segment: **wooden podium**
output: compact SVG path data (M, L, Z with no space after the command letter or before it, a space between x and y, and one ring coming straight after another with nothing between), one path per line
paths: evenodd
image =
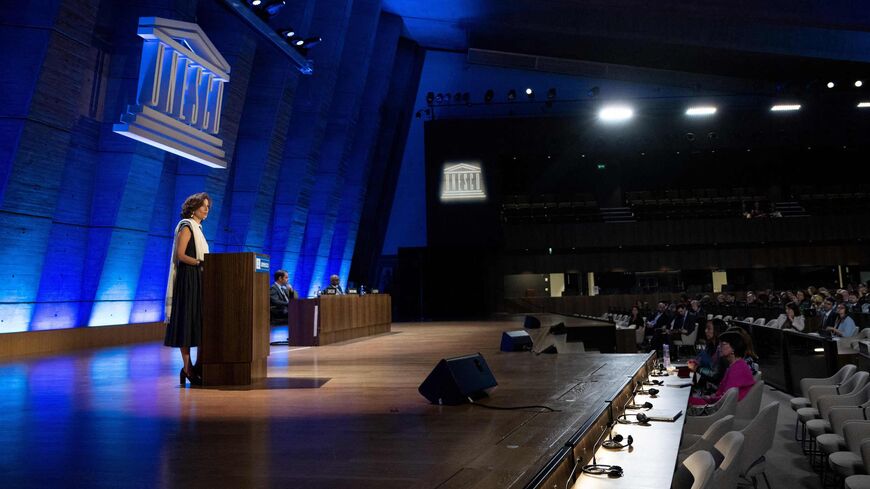
M203 266L203 323L202 340L198 354L198 362L202 367L203 386L238 385L250 385L252 380L266 378L266 361L270 351L269 306L269 260L267 255L246 252L207 254Z

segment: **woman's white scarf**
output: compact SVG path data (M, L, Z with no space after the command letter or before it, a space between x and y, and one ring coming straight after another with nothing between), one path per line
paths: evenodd
M192 231L196 252L196 259L203 261L204 257L209 251L208 244L202 231L201 224L192 219L182 219L175 228L170 264L168 282L165 300L165 315L164 322L168 323L170 319L176 272L177 252L176 248L177 238L179 232L184 224L187 223Z

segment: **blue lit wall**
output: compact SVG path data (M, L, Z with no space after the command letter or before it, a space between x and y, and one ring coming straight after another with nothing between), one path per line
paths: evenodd
M302 76L284 55L220 3L212 0L57 0L0 6L0 63L15 68L0 77L0 333L162 321L172 233L182 201L187 195L205 190L213 197L212 213L203 226L213 252L256 251L272 254L272 267L290 270L292 284L304 295L325 283L334 272L347 281L370 179L384 176L371 170L382 155L372 149L387 128L391 138L396 125L385 121L407 120L411 104L385 103L395 73L407 75L406 65L396 61L402 27L401 19L383 12L380 0L313 0L290 2L273 23L293 26L304 35L321 35L325 41L308 52L316 67L314 76ZM211 169L111 132L126 106L135 102L142 39L135 35L139 16L157 16L198 23L232 67L230 83L226 87L220 133L229 164L227 170Z

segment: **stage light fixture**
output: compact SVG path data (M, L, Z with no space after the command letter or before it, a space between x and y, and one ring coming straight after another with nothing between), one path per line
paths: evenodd
M554 88L549 88L547 94L547 98L548 100L552 100L555 99L556 95L556 89Z
M302 39L300 38L296 38L292 40L293 45L294 45L298 47L302 47L305 43L306 42Z
M292 38L295 36L295 32L292 28L288 28L280 31L281 35L285 37L286 38Z
M776 104L771 107L769 111L777 112L796 111L801 109L801 104Z
M717 108L713 106L697 106L688 108L685 113L688 116L706 116L713 115L717 112Z
M870 102L860 102L857 104L857 108L870 108Z
M427 92L426 99L426 103L431 106L434 102L435 98L435 96L434 92L430 92Z
M262 4L262 0L254 0L250 2L252 6L259 6Z
M512 101L516 99L516 90L514 89L512 89L508 91L507 98L510 101Z
M442 93L438 93L435 97L434 99L435 103L440 104L443 102L443 95Z
M464 92L462 95L462 101L468 106L472 105L471 104L470 97L470 93L468 92Z
M461 101L462 97L462 93L460 92L456 92L453 99L455 103L459 103Z
M829 81L826 86L830 89L835 87L835 83L833 81Z
M444 102L448 104L450 104L452 101L452 94L448 92L444 94Z
M322 42L322 38L318 36L314 36L316 37L311 37L304 39L304 47L309 48L313 47Z
M274 0L272 1L264 2L264 9L267 14L271 17L276 15L286 4L285 0Z
M491 103L494 97L494 92L492 89L488 89L485 93L484 100L487 103Z
M859 88L863 86L863 84L862 80L856 80L854 84L854 86Z
M534 98L534 90L531 88L526 88L525 91L526 95L530 98Z
M623 122L633 118L634 112L631 107L620 105L606 106L600 110L598 115L600 120L604 122Z

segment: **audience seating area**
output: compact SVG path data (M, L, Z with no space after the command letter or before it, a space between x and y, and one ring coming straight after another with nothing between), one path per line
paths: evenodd
M695 189L625 192L625 201L638 220L659 220L705 218L736 218L743 217L744 213L753 211L757 202L760 210L767 214L772 212L771 204L767 197L755 189L745 188L726 189L706 188Z
M601 222L601 215L594 195L587 193L579 193L571 195L546 194L533 196L523 195L512 195L507 197L502 205L501 212L502 222L506 223L549 222Z

